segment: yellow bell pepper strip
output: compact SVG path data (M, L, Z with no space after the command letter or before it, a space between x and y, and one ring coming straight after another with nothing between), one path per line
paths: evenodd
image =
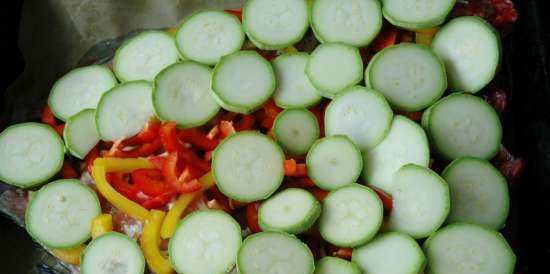
M199 182L203 188L201 190L192 193L188 193L180 195L178 199L174 203L172 207L168 212L162 224L160 234L163 239L167 239L172 237L174 233L176 227L180 220L183 213L189 204L203 191L215 185L214 177L211 171L199 178Z
M440 27L433 27L431 28L423 29L415 31L415 42L418 44L422 44L428 46L430 46L432 42L433 38L438 31Z
M79 265L80 263L80 257L82 253L86 247L86 245L81 245L75 248L65 249L55 249L51 250L52 252L57 258L66 263L74 265Z
M104 167L106 172L130 172L136 169L141 169L154 168L153 163L149 159L143 158L97 158L94 162L94 166L98 165Z
M140 240L140 244L147 263L151 271L157 274L168 274L175 273L167 258L162 255L159 249L160 233L160 228L166 214L164 211L156 210L151 210L148 220L145 222Z
M286 53L297 53L298 51L295 47L291 45L292 46L289 46L283 49L283 52Z
M92 170L92 176L99 191L106 200L129 216L142 221L146 221L149 215L149 211L140 205L130 200L119 193L110 185L106 178L106 170L113 171L131 170L129 163L125 161L122 165L118 162L109 162L99 161L106 158L98 158L94 163ZM105 164L114 164L112 165L105 166ZM123 160L121 159L112 159L115 160Z
M94 239L104 234L112 231L113 229L113 224L112 215L110 214L101 214L92 220L92 226L91 235L93 239Z

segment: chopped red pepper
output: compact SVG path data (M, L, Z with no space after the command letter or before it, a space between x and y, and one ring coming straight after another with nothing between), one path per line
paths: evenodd
M285 160L283 164L286 176L299 177L307 176L307 169L305 164L297 164L295 160L293 159L288 159L290 160Z
M209 193L211 193L213 197L220 207L220 209L221 209L227 212L231 210L231 208L229 204L229 200L226 196L222 194L216 186L213 187L209 189Z
M176 128L176 124L173 122L169 122L162 125L160 132L160 138L163 145L166 151L170 153L174 152L178 153L176 158L179 158L188 165L192 165L197 167L204 171L209 171L211 168L209 162L202 159L198 156L191 150L181 143L178 138Z
M59 135L63 136L64 132L65 124L63 123L55 126L54 125L54 129Z
M165 156L151 156L148 158L151 163L152 163L154 167L158 169L162 169L164 166L166 158Z
M423 111L411 112L407 112L397 111L397 115L398 114L405 116L410 119L417 122L421 121L423 113Z
M377 37L371 44L369 47L370 51L377 52L383 50L383 49L393 45L396 43L397 36L398 32L396 28L392 26L388 25L385 25L381 32Z
M205 151L203 158L205 159L203 160L210 161L211 161L213 156L213 151L208 151L206 153Z
M151 118L142 130L137 134L125 140L124 141L124 145L134 145L153 142L154 140L158 138L158 135L160 127L160 121L154 118Z
M210 139L206 136L200 132L195 128L191 128L193 129L185 129L178 132L178 137L184 141L191 144L196 147L202 150L211 150L215 149L218 144L218 141L214 139Z
M78 178L79 176L78 172L76 170L69 161L64 161L61 171L61 177L64 179L71 179Z
M162 171L157 169L134 169L131 174L132 180L137 189L148 195L153 196L157 196L166 193L166 186L164 182L164 179Z
M175 198L177 194L174 192L168 192L161 194L145 201L141 205L147 209L152 209L161 208L165 206Z
M242 20L242 10L238 9L225 9L225 12L235 15L239 20Z
M247 223L248 226L250 230L254 233L261 232L262 230L259 225L258 222L258 211L260 204L259 202L255 202L247 205L246 209Z
M322 201L329 193L329 192L323 190L316 187L310 189L309 190L315 197L318 201Z
M224 121L231 121L235 120L238 114L234 112L227 112L222 116L221 120Z
M493 161L495 165L506 178L510 184L514 184L520 177L524 170L525 166L525 161L521 158L517 158L510 153L507 148L501 145L499 153L494 159Z
M98 158L100 154L99 151L97 144L86 156L85 159L85 166L87 171L91 174L91 169L96 158Z
M331 256L338 257L347 260L351 260L353 251L351 248L337 247L329 244L326 247L328 255Z
M221 132L221 139L223 139L235 133L236 131L234 127L233 126L233 122L222 120L220 123L219 127Z
M393 206L393 201L392 197L383 191L375 187L371 186L370 187L378 196L381 200L385 210L387 211L391 211Z
M54 127L59 124L58 123L53 113L49 107L48 105L45 105L43 109L41 118L41 122L49 125L53 127Z
M310 178L306 177L301 177L303 178L297 178L293 180L286 184L286 187L295 188L306 188L314 187L315 185L315 184Z
M194 192L201 189L201 185L198 180L189 178L191 176L182 176L178 177L177 173L178 173L177 169L178 159L178 153L169 153L166 160L163 170L164 177L168 185L175 191L179 193L185 193Z
M218 136L220 132L219 126L217 125L215 125L208 133L206 136L206 138L211 139L216 139Z
M129 183L128 179L126 178L125 174L118 172L111 172L107 174L107 179L111 184L115 190L127 198L141 204L151 198L140 191L135 185Z
M320 132L320 137L324 137L324 114L326 106L322 103L321 103L316 106L312 108L309 109L314 115L316 118L319 126Z
M252 115L244 115L236 124L235 128L237 132L238 131L250 130L254 129L255 121L256 121L256 117Z
M258 49L257 51L262 57L268 61L271 61L278 56L278 52L277 51L273 51L261 50Z

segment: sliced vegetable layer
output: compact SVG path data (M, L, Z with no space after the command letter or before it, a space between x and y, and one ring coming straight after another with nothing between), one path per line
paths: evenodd
M81 260L81 266L80 270L82 274L105 274L112 273L141 274L145 272L145 262L143 254L137 243L129 237L123 234L116 232L109 232L93 240L84 251Z
M245 132L237 133L226 139L218 146L214 153L212 162L213 172L218 187L222 193L231 198L241 202L251 202L267 198L279 188L284 176L283 163L284 159L284 155L279 146L263 134L248 131L250 132Z
M113 141L123 137L128 137L137 134L145 125L154 114L152 103L152 88L151 84L145 81L132 81L120 85L103 95L98 105L96 112L96 121L98 133L102 140L109 141Z
M432 104L441 97L447 87L447 80L445 72L445 67L438 57L427 47L422 45L409 43L402 43L385 49L375 55L368 66L365 77L367 85L381 92L386 98L392 106L401 110L414 112L424 109Z
M79 180L68 179L55 181L43 187L38 191L30 202L27 209L25 221L27 230L32 237L42 244L50 248L70 248L79 246L90 238L93 219L101 214L100 204L97 196L94 191Z
M237 253L242 241L240 225L230 215L222 211L214 210L201 210L193 213L184 218L178 226L173 237L170 241L169 248L170 261L178 273L199 274L205 273L220 274L224 274L230 271L234 267Z
M451 211L448 220L449 223L460 222L464 222L488 226L495 229L499 229L503 227L508 215L509 207L509 198L508 185L503 175L488 161L469 157L464 157L453 161L444 171L442 175L449 185L451 196Z
M411 164L402 167L394 174L393 178L392 209L389 218L388 226L389 230L402 232L408 234L416 239L424 238L430 235L434 232L443 224L449 213L451 204L450 199L449 188L446 182L437 174L428 168Z
M95 109L102 94L114 87L118 83L112 72L107 67L98 65L91 65L74 69L56 81L51 90L48 99L48 105L57 118L65 121L75 114L87 108Z
M446 227L440 230L429 238L424 244L424 251L428 260L427 272L435 274L455 273L458 274L509 274L513 273L516 260L515 255L503 236L499 233L493 230L477 225L461 223L457 223Z
M308 175L315 183L319 187L326 190L334 190L339 188L356 182L360 175L363 165L361 153L349 138L343 135L334 135L317 140L313 145L307 155L306 163Z
M219 11L208 10L197 12L185 19L178 29L175 37L177 48L185 58L209 65L214 65L224 56L236 52L242 47L245 36L240 21L235 16L225 12Z
M299 52L301 53L292 53L280 55L272 61L273 66L276 74L277 86L273 95L273 99L277 105L284 108L301 107L309 107L319 102L321 98L318 91L311 83L305 73L306 65L309 59L309 55L306 53Z
M338 93L360 82L363 77L363 63L358 49L341 43L326 43L318 46L311 54L305 70L308 77L311 82L320 92L323 97L332 98Z
M308 152L310 148L319 137L319 126L316 117L308 110L304 108L296 108L294 109L286 109L279 114L275 120L273 127L273 131L275 138L285 151L293 155L302 155Z
M86 109L70 117L65 125L63 137L64 137L66 147L72 155L80 159L84 159L89 152L91 151L100 140L95 121L95 110L91 109Z
M383 217L383 207L381 202L376 193L367 187L357 184L353 184L341 188L330 193L323 201L323 208L319 224L319 229L322 237L330 243L337 246L354 247L364 244L374 237L378 231L381 225Z
M10 126L0 133L0 180L13 185L24 188L36 186L46 181L56 174L62 168L64 157L64 149L63 142L57 133L50 126L43 124L28 122Z
M275 89L276 83L274 72L271 64L267 61L255 51L242 51L223 57L215 67L212 82L212 89L218 102L224 109L235 112L246 114L252 112L257 109L270 98Z
M447 23L436 35L432 43L432 48L437 55L439 55L445 64L449 83L449 88L453 91L457 91L462 92L466 91L475 93L487 85L494 77L499 66L501 54L501 46L498 34L491 25L481 18L476 16L462 16L454 19Z
M155 76L163 69L179 60L179 54L172 36L162 31L145 31L127 41L116 51L113 62L113 69L117 77L123 82L137 80L142 80L153 81Z
M321 207L319 203L311 193L305 190L296 188L291 188L282 191L262 203L258 212L259 224L263 231L280 231L295 234L308 230L318 218L321 212Z
M342 134L347 136L363 151L368 151L380 143L389 131L392 123L393 113L388 103L380 93L360 86L356 86L343 91L333 99L328 106L325 113L325 131L326 135Z
M269 0L248 0L243 8L243 25L247 34L255 45L259 48L266 50L282 49L288 46L298 42L302 39L309 26L308 21L308 5L306 0L279 0L275 1Z
M501 143L502 135L502 126L499 117L494 108L481 98L467 94L461 94L457 93L444 98L431 107L424 122L428 129L428 133L432 143L437 152L445 159L450 161L463 156L470 156L485 159L490 159L497 154Z
M311 25L317 39L322 42L342 42L353 46L360 47L368 45L378 34L382 26L382 19L381 4L376 0L315 0L312 4Z
M383 5L383 13L385 18L393 25L408 29L421 29L433 27L439 25L444 22L447 16L452 10L455 4L456 0L443 0L439 1L423 0L384 0Z
M315 264L315 270L314 274L361 274L361 272L356 264L340 258L334 257L326 256L319 260Z
M392 194L394 190L393 181L393 177L395 172L405 165L411 163L425 167L429 165L430 153L427 138L425 133L419 125L405 117L396 115L392 123L390 131L381 143L371 150L364 154L364 163L363 176L366 183L381 189L388 194Z
M314 260L310 249L298 239L291 235L285 233L275 232L260 232L247 237L244 241L238 253L237 260L237 266L239 274L257 274L274 273L297 274L312 274L314 270Z
M211 88L211 83L212 73L210 67L189 61L170 66L157 75L154 82L153 99L153 104L156 114L163 120L175 121L179 126L187 128L191 127L200 126L208 122L212 117L216 115L220 108L213 96Z
M426 259L421 249L415 240L405 234L393 232L389 232L380 235L365 245L354 249L353 254L352 261L357 264L363 273L376 274L385 274L389 273L396 274L411 274L422 273L425 265Z

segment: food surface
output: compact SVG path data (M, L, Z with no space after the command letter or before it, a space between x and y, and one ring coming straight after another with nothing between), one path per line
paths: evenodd
M233 274L512 274L517 258L502 233L510 210L509 184L517 177L522 162L509 154L502 144L501 106L489 98L501 59L501 35L493 18L480 18L464 11L464 4L450 0L434 1L420 0L246 0L241 10L200 10L183 19L175 29L143 31L123 43L109 62L76 68L60 78L51 89L40 123L31 121L10 126L0 133L0 180L16 190L0 191L0 200L10 193L12 206L22 208L24 225L33 239L65 263L84 274Z

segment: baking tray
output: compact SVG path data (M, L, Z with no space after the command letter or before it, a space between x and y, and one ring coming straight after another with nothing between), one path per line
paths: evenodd
M196 8L239 8L242 1L238 0L94 0L28 0L1 10L4 23L1 47L8 63L4 63L1 103L0 130L13 123L39 119L41 110L53 81L74 67L108 59L118 44L135 31L171 27ZM504 130L504 144L515 155L526 160L525 174L511 186L511 208L510 217L503 232L518 255L517 273L550 273L550 224L547 220L550 212L550 93L549 64L547 55L550 39L550 22L546 15L550 10L548 2L543 0L516 0L515 4L519 12L519 19L512 33L504 39L504 60L498 80L507 92L507 109L503 116ZM0 217L0 273L67 273L67 269L32 241L13 219Z

